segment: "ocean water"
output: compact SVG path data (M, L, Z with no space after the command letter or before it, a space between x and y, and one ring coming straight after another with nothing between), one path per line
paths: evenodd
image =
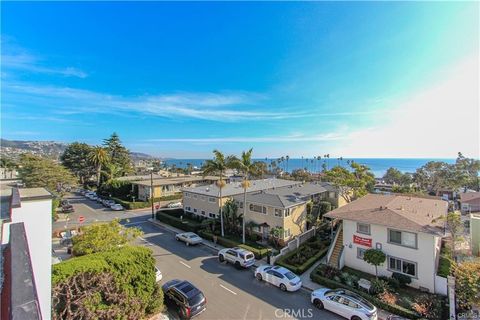
M455 163L455 159L442 159L396 158L345 158L341 160L334 158L317 160L307 159L289 159L287 168L287 161L276 165L289 172L296 169L306 168L309 172L317 172L322 170L322 164L325 163L329 169L337 165L348 167L347 160L351 160L369 167L376 177L381 177L384 175L388 168L392 167L396 168L402 172L408 172L412 173L425 164L430 161L442 161L448 163ZM201 167L206 159L169 159L164 162L171 167L174 163L176 167L185 168L190 164L199 168ZM278 158L265 158L261 159L254 159L260 161L264 161L267 165Z

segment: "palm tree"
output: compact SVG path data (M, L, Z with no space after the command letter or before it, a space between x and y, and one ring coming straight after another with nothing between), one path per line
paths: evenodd
M100 187L101 167L109 161L109 157L107 152L106 149L100 146L94 146L92 150L89 155L89 159L94 166L96 167L97 181L97 187Z
M206 160L203 167L203 175L214 174L219 174L221 179L217 181L217 185L219 189L220 207L221 236L224 237L224 231L222 197L222 189L225 185L223 178L223 174L226 169L232 168L232 164L234 157L230 156L226 157L223 153L217 150L212 151L214 155L214 159L210 160Z
M245 225L246 209L247 205L246 202L246 198L247 190L250 184L249 178L250 174L255 174L258 170L258 163L252 162L252 154L253 150L252 148L247 151L243 151L240 159L235 159L233 163L234 167L243 173L243 178L242 185L244 193L243 207L242 230L242 243L245 243Z
M289 155L286 155L285 160L286 158L286 170L288 173L288 169L289 157L290 159Z
M102 172L105 177L105 182L107 185L121 175L122 169L122 168L117 165L113 163L107 163L105 166L105 170L102 170Z

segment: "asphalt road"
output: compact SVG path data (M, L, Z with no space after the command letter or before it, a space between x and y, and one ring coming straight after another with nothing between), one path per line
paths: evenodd
M264 282L260 282L254 278L253 269L238 270L231 265L219 263L215 251L203 245L195 246L188 246L174 239L174 234L168 230L145 221L137 221L127 225L139 227L144 233L141 243L152 249L157 265L162 272L163 276L161 283L174 279L184 279L191 282L204 292L207 298L207 310L196 318L200 320L233 319L343 319L331 313L315 309L309 300L309 293L303 290L298 291L294 293L284 292L277 288Z
M174 234L170 231L147 221L151 215L149 209L135 212L112 211L93 201L87 199L80 195L70 195L69 199L76 212L70 214L69 226L79 225L77 218L81 215L85 217L83 225L103 221L109 221L116 218L121 219L121 223L129 227L139 227L144 233L143 237L139 240L139 244L152 248L156 263L163 275L162 284L172 279L184 279L191 282L204 292L207 299L207 310L194 319L200 320L249 319L326 319L344 319L327 311L321 311L314 308L309 299L309 292L302 290L293 293L283 292L278 288L255 279L253 273L253 269L238 270L231 265L219 263L216 253L213 249L202 245L196 246L188 246L174 239ZM66 221L54 222L54 230L64 229Z

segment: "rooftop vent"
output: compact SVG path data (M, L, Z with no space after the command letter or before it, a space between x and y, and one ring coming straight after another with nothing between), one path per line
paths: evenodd
M211 189L207 187L205 190L207 191L205 192L209 192L210 190Z

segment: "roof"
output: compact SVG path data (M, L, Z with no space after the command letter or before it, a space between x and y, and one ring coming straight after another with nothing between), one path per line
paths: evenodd
M381 225L398 229L419 232L435 234L443 234L443 230L444 222L436 220L434 223L433 220L447 214L448 202L442 200L398 195L369 194L361 198L325 214L325 217L343 219Z
M21 200L33 200L48 199L52 199L53 195L48 191L44 188L19 188L18 190L20 197Z
M283 187L255 192L247 194L247 201L249 202L262 204L274 207L286 208L307 202L311 196L336 189L331 184L324 182L313 182L304 184L302 183L295 185L291 185ZM238 195L234 198L239 201L243 201L243 195Z
M476 201L480 201L480 192L468 192L466 193L460 193L460 201L463 202L468 202L476 200Z
M261 179L259 180L254 180L250 181L250 185L247 189L247 192L253 192L257 191L283 187L293 185L302 184L298 181L287 180L281 179ZM183 188L182 191L205 195L219 196L219 191L218 185L212 184L207 186L200 186L189 188ZM242 194L244 191L241 182L232 182L226 184L222 189L222 197L232 196Z
M153 186L173 185L187 183L205 181L214 181L219 179L219 177L213 176L204 176L206 177L198 176L183 176L181 177L174 177L157 179L153 179ZM142 180L140 181L133 181L130 183L138 185L148 186L152 185L150 180Z
M11 319L34 320L42 318L40 312L34 276L32 270L30 254L23 221L22 223L14 223L10 225L10 265L5 267L5 272L10 274L7 276L10 280L8 283L10 288L3 288L11 294L9 300L11 305L10 312Z

